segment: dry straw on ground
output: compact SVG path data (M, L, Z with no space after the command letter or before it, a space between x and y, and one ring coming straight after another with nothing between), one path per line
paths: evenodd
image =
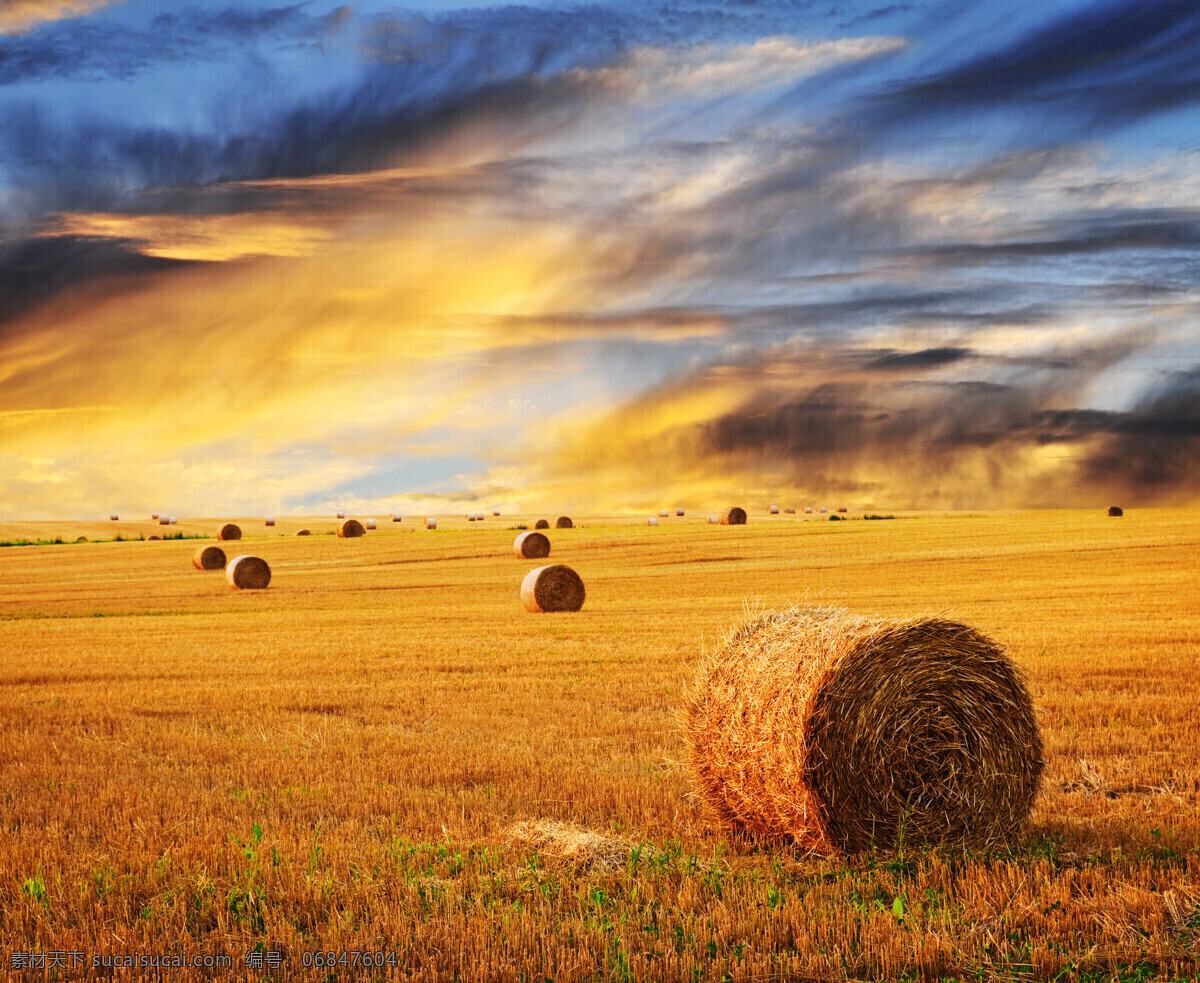
M696 685L686 696L683 720L699 791L723 823L759 838L789 840L814 851L852 853L925 840L975 846L1004 841L1019 833L1037 793L1043 765L1043 749L1031 700L1021 675L1001 647L971 627L938 618L903 620L861 617L841 610L795 608L756 616L725 638L700 666Z
M720 524L727 525L746 524L747 516L745 510L739 507L730 507L720 514Z
M580 611L585 599L585 589L582 580L575 571L565 565L557 564L536 568L527 574L521 586L521 601L529 612L539 612Z
M550 525L549 521L545 519L540 519L536 521L534 528L537 529L549 529Z
M268 564L260 558L248 555L241 555L230 560L226 568L226 578L230 586L239 589L263 589L267 587L271 578L271 572Z
M194 566L201 570L217 570L226 566L226 555L220 547L214 546L199 547L194 553L192 560Z
M528 531L520 534L515 538L513 546L514 553L518 558L527 559L545 558L550 555L551 541L542 533L534 531Z
M357 519L344 519L337 527L337 534L339 538L356 538L365 535L365 528Z
M226 523L221 526L217 533L217 539L220 541L233 541L240 540L242 536L241 530L236 524L230 523Z
M1123 516L1123 509L1119 506L1110 506L1107 511L1107 515L1110 517L1119 517Z
M573 528L573 520L569 517L564 515L557 518L555 524L555 528Z

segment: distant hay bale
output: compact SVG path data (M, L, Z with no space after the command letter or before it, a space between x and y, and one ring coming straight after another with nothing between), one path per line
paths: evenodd
M199 547L193 554L192 563L199 570L217 570L225 567L227 560L225 552L219 547L215 546Z
M649 517L647 520L647 525L652 526L659 526L659 521L658 517Z
M677 508L675 513L677 517L684 517L685 513L684 509L680 508Z
M720 514L720 524L727 525L735 525L746 524L747 516L745 510L739 507L730 507Z
M819 509L820 514L821 513L827 513L828 511L827 507L823 506L822 505Z
M352 518L343 520L337 527L337 534L339 538L357 538L365 535L365 527L357 520Z
M160 515L158 521L160 525L170 525L170 517L166 515Z
M481 521L479 522L485 521L485 514L481 512L482 513L476 513L476 521Z
M547 536L540 532L528 531L519 534L515 539L513 545L514 553L518 558L527 559L544 558L549 556L551 547L550 541Z
M344 512L340 511L336 513L336 518L340 520L346 518L346 516Z
M557 518L555 524L555 528L573 528L573 522L570 517L564 515Z
M310 536L311 532L307 528L303 528L297 531L296 536Z
M785 510L785 514L795 514L796 510L793 508L786 508Z
M394 514L390 517L392 522L398 522L402 521L400 514Z
M495 509L492 510L492 514L495 518L496 517L500 516L500 511Z
M708 524L720 524L720 516L717 514L710 514L707 518Z
M428 530L436 530L437 526L437 519L432 517L425 519L425 528Z
M585 590L583 582L576 572L565 565L558 564L539 567L529 572L524 579L521 588L521 598L526 610L537 613L580 610L585 600Z
M845 507L839 507L835 510L839 513L847 513L848 509Z
M161 541L161 537L157 535L152 535L148 537L146 541Z
M466 516L467 520L471 522L477 521L475 514L471 513Z
M269 584L271 577L271 572L267 563L260 558L248 555L241 555L228 562L226 569L226 576L228 584L237 589L265 589Z
M809 514L813 513L813 508L811 507L804 507L804 512L805 514Z
M235 541L242 539L242 533L240 529L236 524L230 523L226 523L221 526L217 533L217 539L220 541Z
M161 514L157 513L152 513L152 519L154 520L158 520Z
M265 517L265 525L268 527L274 527L276 523L275 517Z
M773 515L779 514L780 510L777 505L773 505L769 507L769 513Z
M89 541L87 536L80 536L74 541L77 543L85 543Z
M116 513L110 513L110 521L119 521L119 515Z
M178 517L172 515L169 519L169 524L174 525L178 523Z
M669 517L669 510L662 510L657 514L661 517Z
M376 520L373 518L369 518L365 520L365 528L368 530L376 530Z
M1107 515L1110 517L1119 517L1123 516L1123 509L1118 506L1110 506L1107 511Z
M544 519L538 519L535 524L535 529L546 529L550 528L550 524L548 520Z
M805 848L851 854L875 847L890 849L902 834L907 842L938 841L963 846L1000 842L1019 832L1037 793L1043 766L1043 748L1032 703L1021 674L1000 646L970 626L938 618L898 619L861 617L842 610L793 608L759 615L729 634L699 665L696 684L686 696L682 720L699 791L724 824L764 839L789 840Z

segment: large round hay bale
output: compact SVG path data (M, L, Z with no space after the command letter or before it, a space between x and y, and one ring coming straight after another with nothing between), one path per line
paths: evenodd
M555 528L561 529L566 528L573 528L573 522L570 517L564 515L557 518L555 524Z
M217 539L220 541L235 541L242 539L242 533L240 529L236 524L230 523L226 523L221 526L217 533Z
M268 527L273 527L276 525L276 521L274 517L265 517L265 525Z
M119 515L116 513L110 513L110 521L119 521Z
M425 528L428 530L436 530L437 526L437 518L430 517L425 519Z
M969 626L937 618L903 620L861 617L837 609L793 609L759 615L726 637L699 667L696 685L686 696L683 720L699 791L724 823L758 837L793 841L805 848L850 853L926 840L976 846L1004 840L1019 832L1037 793L1043 765L1043 749L1033 706L1020 673L1000 646Z
M521 532L515 539L513 545L514 553L518 558L527 559L544 558L550 555L551 544L547 536L540 532L534 531Z
M732 507L725 510L720 516L720 524L729 525L746 524L747 516L745 510L739 507Z
M1119 517L1123 516L1123 509L1118 506L1110 506L1107 511L1107 515L1110 517Z
M157 535L152 535L146 538L146 542L153 541L161 541L161 537Z
M311 536L311 531L306 528L302 528L296 532L296 536Z
M376 520L373 518L369 518L365 520L365 527L368 531L376 529Z
M402 521L400 514L391 514L391 522L398 522Z
M357 520L352 518L343 520L337 527L337 534L339 538L356 538L365 535L365 527Z
M481 512L482 513L476 513L476 521L485 521L485 514Z
M170 525L170 517L166 515L160 515L158 521L160 525Z
M88 537L84 536L80 536L74 541L77 543L85 543L89 541Z
M676 517L683 517L685 514L685 510L681 508L676 508Z
M773 506L769 506L769 514L776 515L780 512L779 506L775 505L771 505Z
M194 553L192 560L195 567L201 570L217 570L225 567L227 560L226 555L220 547L214 546L199 547Z
M579 611L585 601L585 590L583 582L576 572L565 565L558 564L539 567L529 572L524 579L521 588L521 599L526 609L531 612Z
M472 522L476 521L476 515L473 513L468 513L466 517L468 521Z
M267 563L260 558L248 555L239 555L230 561L226 567L226 576L228 584L237 589L263 589L267 587L271 578L271 572Z
M545 519L540 519L536 521L534 528L537 529L549 529L550 525L549 521Z

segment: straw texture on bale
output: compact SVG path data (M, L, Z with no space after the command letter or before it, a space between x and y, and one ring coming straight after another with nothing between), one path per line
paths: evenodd
M193 555L193 565L199 570L217 570L225 567L227 559L223 550L216 546L206 546L196 550Z
M526 610L537 613L580 610L585 600L585 589L582 580L576 572L565 565L558 564L539 567L529 572L524 579L521 588L521 598Z
M231 541L240 540L242 536L241 530L236 524L230 523L226 523L219 528L216 538L220 541Z
M366 530L362 524L357 520L352 518L343 520L337 527L337 534L339 538L355 538L363 536Z
M310 536L311 532L307 528L303 528L298 530L296 534L298 536Z
M570 517L564 515L557 518L555 524L555 528L573 528L573 522Z
M431 530L435 530L437 527L437 519L431 517L425 519L425 528Z
M549 521L545 519L540 519L536 521L534 528L537 529L549 529L550 525Z
M228 584L237 589L265 589L269 584L271 577L271 572L268 564L260 558L249 555L240 555L231 560L226 567L226 576Z
M972 627L935 617L906 620L860 617L841 610L792 608L758 615L727 636L700 665L695 685L686 697L682 718L699 791L723 823L762 839L789 840L806 849L851 854L875 847L891 849L901 834L907 842L933 841L965 846L1002 842L1019 833L1037 793L1043 767L1043 748L1032 704L1021 674L1002 648Z
M773 505L769 507L769 513L774 515L775 514L779 514L780 510L778 506Z
M720 524L729 525L742 524L746 524L747 516L745 510L739 507L732 507L725 510L720 516Z
M1123 509L1118 506L1110 506L1107 511L1107 515L1110 517L1119 517L1123 516Z
M550 555L551 544L547 536L540 532L528 531L520 534L515 538L513 546L515 555L519 558L526 559L544 558Z
M658 526L659 524L658 517L649 517L647 520L647 525L652 526Z

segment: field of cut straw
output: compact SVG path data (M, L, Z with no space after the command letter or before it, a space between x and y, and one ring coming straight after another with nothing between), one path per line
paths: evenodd
M899 515L890 522L767 513L762 505L744 527L708 524L705 509L649 527L643 517L572 516L576 529L551 529L548 560L515 558L516 525L537 519L444 517L428 532L421 516L342 540L332 518L243 519L235 552L263 557L273 573L268 590L230 590L222 570L198 571L191 560L224 520L183 518L170 532L207 540L127 541L159 530L153 522L5 523L0 541L51 541L0 550L0 979L162 978L488 980L1195 980L1200 968L1200 511L1157 511ZM717 827L695 793L676 713L693 664L751 607L780 608L796 601L886 617L943 614L996 638L1026 672L1045 740L1045 772L1027 833L1008 848L968 852L901 842L896 850L836 859L738 838ZM520 601L523 576L545 563L571 566L587 586L579 613L529 614ZM200 964L163 971L147 964L162 959Z

